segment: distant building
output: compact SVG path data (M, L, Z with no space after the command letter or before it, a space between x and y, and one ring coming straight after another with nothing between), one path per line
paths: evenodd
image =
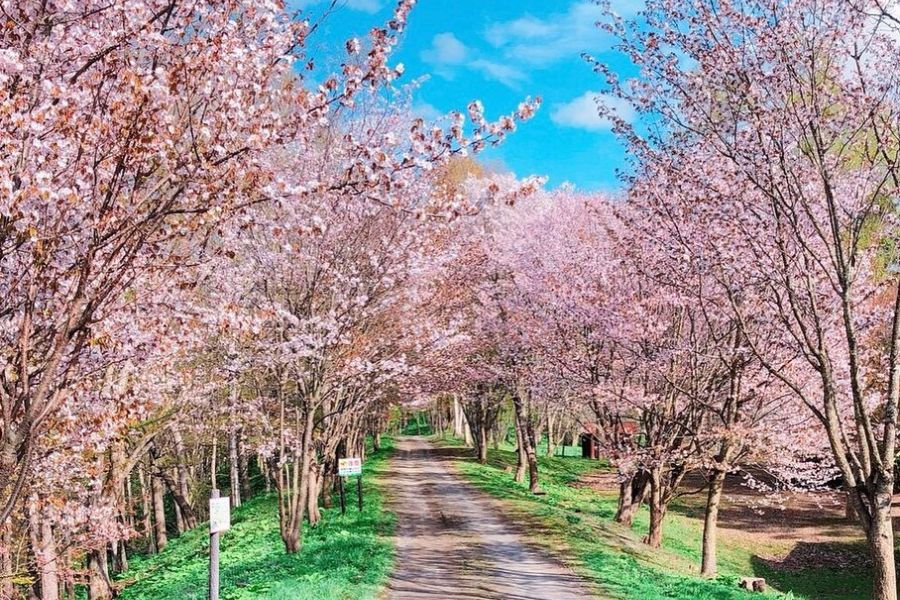
M596 423L585 423L580 438L580 444L582 451L582 457L597 460L601 459L601 437L605 437L602 433L601 429ZM630 440L638 431L638 423L634 421L628 420L619 423L616 437L620 443Z

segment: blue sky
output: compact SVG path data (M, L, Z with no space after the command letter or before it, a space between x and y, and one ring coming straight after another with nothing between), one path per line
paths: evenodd
M484 152L481 159L519 175L548 175L550 188L569 181L582 190L612 190L619 186L615 170L625 165L624 149L609 130L609 123L598 117L593 97L602 90L602 81L579 55L585 51L615 66L623 77L634 75L626 59L611 50L612 39L594 26L602 12L590 0L419 0L411 15L408 28L392 62L405 64L404 82L428 76L414 96L414 110L431 119L452 110L463 110L472 99L482 99L490 118L512 111L525 96L543 96L544 104L536 118L524 124L501 147ZM342 0L340 8L322 23L311 51L343 48L344 39L355 36L363 37L372 26L384 24L394 6L391 0ZM314 18L328 3L323 0L293 0L288 3ZM613 8L623 16L633 15L643 4L642 0L613 0ZM619 112L628 118L628 109Z

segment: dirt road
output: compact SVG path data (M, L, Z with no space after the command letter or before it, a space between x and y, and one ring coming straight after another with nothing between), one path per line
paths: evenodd
M565 567L541 551L531 546L503 519L500 504L453 473L448 455L421 438L402 438L397 441L397 450L386 484L392 498L390 505L397 515L397 553L395 570L389 582L386 597L390 600L425 599L532 600L580 600L594 598L590 587Z

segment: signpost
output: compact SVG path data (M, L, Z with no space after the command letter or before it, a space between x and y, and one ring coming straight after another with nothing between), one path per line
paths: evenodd
M361 459L358 457L350 457L348 458L340 458L338 461L338 470L341 501L342 515L345 511L345 503L343 477L352 476L357 476L358 510L361 512L363 508L363 502L361 476L362 472Z
M357 457L350 458L340 458L338 461L338 468L339 476L343 477L348 476L361 476L362 472L361 465L361 459Z
M228 497L219 497L219 489L212 489L209 503L210 525L210 559L209 582L209 600L219 600L219 534L230 529L230 501Z

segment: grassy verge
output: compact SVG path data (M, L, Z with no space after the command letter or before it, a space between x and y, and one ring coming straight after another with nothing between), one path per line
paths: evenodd
M646 532L649 518L645 510L636 517L634 527L630 530L613 522L617 499L612 495L573 485L582 475L600 468L597 462L578 458L545 457L540 459L541 485L546 495L532 496L524 485L513 482L511 475L515 465L515 453L510 450L490 450L488 465L481 465L473 460L460 460L459 469L464 477L483 490L503 500L516 521L522 523L535 541L556 552L582 574L594 580L611 597L629 600L681 599L686 600L740 600L761 597L737 588L739 576L760 576L782 591L770 590L765 596L773 598L862 600L871 596L869 577L865 571L813 568L791 572L775 570L759 557L785 552L784 542L776 539L734 538L720 534L719 552L720 577L712 581L697 576L702 523L687 507L673 506L667 520L662 551L651 551L639 542ZM457 440L443 442L458 446Z
M272 495L255 497L233 513L231 530L223 534L221 540L221 596L222 600L277 599L351 600L374 598L386 580L393 563L392 535L395 517L382 506L383 494L372 478L384 472L391 447L390 439L384 439L384 449L369 456L364 467L364 510L360 514L355 508L355 486L348 489L348 512L342 516L339 507L324 510L322 523L316 528L305 527L302 553L286 555L279 535L276 498ZM134 558L122 579L130 583L119 596L124 600L199 600L207 598L208 532L203 525L171 542L163 553L155 556Z

